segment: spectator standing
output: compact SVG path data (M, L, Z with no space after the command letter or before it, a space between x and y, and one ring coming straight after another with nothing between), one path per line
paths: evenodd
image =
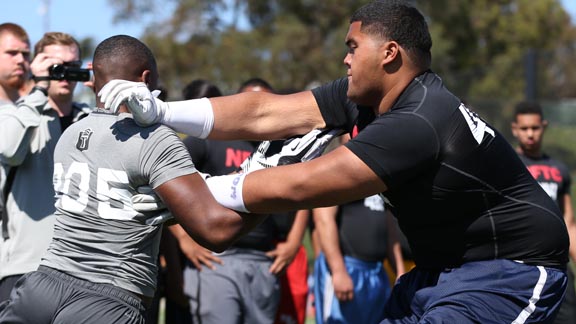
M26 34L14 26L3 24L0 29L0 46L12 46L3 52L12 56L12 61L16 66L12 81L2 84L3 91L7 96L0 109L0 158L6 174L7 184L4 188L4 194L6 198L5 212L2 222L2 239L0 243L0 301L7 299L11 289L17 279L24 274L36 270L53 234L54 192L52 182L54 149L61 134L71 123L84 117L91 111L87 105L73 102L73 93L77 82L65 80L47 80L49 67L64 63L77 67L81 67L79 43L71 36L64 33L54 32L46 33L35 46L35 57L30 66L35 78L35 85L29 94L23 97L15 103L11 101L18 97L18 92L24 85L24 77L27 73L27 61L29 53Z
M21 89L27 84L26 77L29 73L30 67L30 44L28 36L26 32L21 26L11 23L4 23L0 25L0 106L11 105L20 97L22 93ZM3 191L6 181L5 167L0 167L0 215L1 213L0 222L5 218L7 219L7 214L3 214L6 197L4 195ZM9 280L4 280L0 275L0 301L5 300L12 284L13 278ZM2 243L0 241L0 249Z
M570 256L572 261L576 260L576 228L570 192L571 186L571 177L567 166L560 161L549 156L543 151L544 135L549 123L545 118L541 106L536 102L525 101L517 103L515 107L514 120L511 125L512 132L518 143L516 151L532 175L546 192L558 205L562 211L570 239ZM555 321L555 324L576 323L576 294L574 284L574 276L571 266L567 267L568 285L565 297Z

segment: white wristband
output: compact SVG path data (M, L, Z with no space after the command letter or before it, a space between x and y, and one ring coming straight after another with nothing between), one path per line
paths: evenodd
M242 212L249 212L246 208L244 204L242 191L243 187L243 183L247 173L239 173L220 176L214 176L210 177L205 180L213 196L214 196L218 203L227 208Z
M178 132L203 139L207 137L212 130L214 123L214 116L212 106L208 98L202 98L183 101L167 102L167 108L162 123Z

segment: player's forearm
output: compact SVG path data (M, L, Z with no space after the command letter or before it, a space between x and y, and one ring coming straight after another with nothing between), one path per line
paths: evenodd
M337 206L332 206L330 207L320 208L314 209L313 214L316 229L320 243L321 249L325 256L327 264L333 273L342 273L347 271L344 263L343 256L340 249L338 237L338 230L335 219L338 208Z
M200 222L197 220L191 223L189 222L184 226L189 235L198 243L209 250L216 252L222 252L234 243L238 239L252 230L263 221L267 215L238 213L230 210L228 212L210 216L206 215L204 220Z
M220 252L227 248L242 235L248 232L260 223L264 217L260 215L243 214L223 207L216 202L210 193L202 177L197 172L175 178L160 185L154 189L158 195L169 209L172 214L188 235L198 243L211 251ZM177 236L183 234L176 231Z
M214 113L214 126L209 137L215 139L248 139L257 140L282 139L300 134L304 134L315 128L322 128L325 124L312 94L310 91L291 95L278 95L261 92L255 92L243 93L229 96L210 98Z

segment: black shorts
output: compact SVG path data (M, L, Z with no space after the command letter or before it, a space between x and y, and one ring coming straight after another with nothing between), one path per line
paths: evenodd
M0 323L131 323L144 323L145 306L137 296L123 289L107 284L99 284L76 278L47 267L40 266L38 270L24 275L16 284L11 294L9 301L0 304Z

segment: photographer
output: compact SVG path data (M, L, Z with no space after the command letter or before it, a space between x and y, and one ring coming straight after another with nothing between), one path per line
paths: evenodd
M81 69L79 42L66 33L52 32L45 34L35 46L35 57L30 66L35 84L29 94L19 99L14 103L5 101L0 107L0 160L6 176L4 187L5 212L2 216L2 236L0 240L0 302L7 299L14 284L19 277L36 269L52 237L54 217L54 191L52 182L53 168L53 154L56 143L64 129L90 112L88 106L72 102L73 94L77 81L88 81L89 71Z

